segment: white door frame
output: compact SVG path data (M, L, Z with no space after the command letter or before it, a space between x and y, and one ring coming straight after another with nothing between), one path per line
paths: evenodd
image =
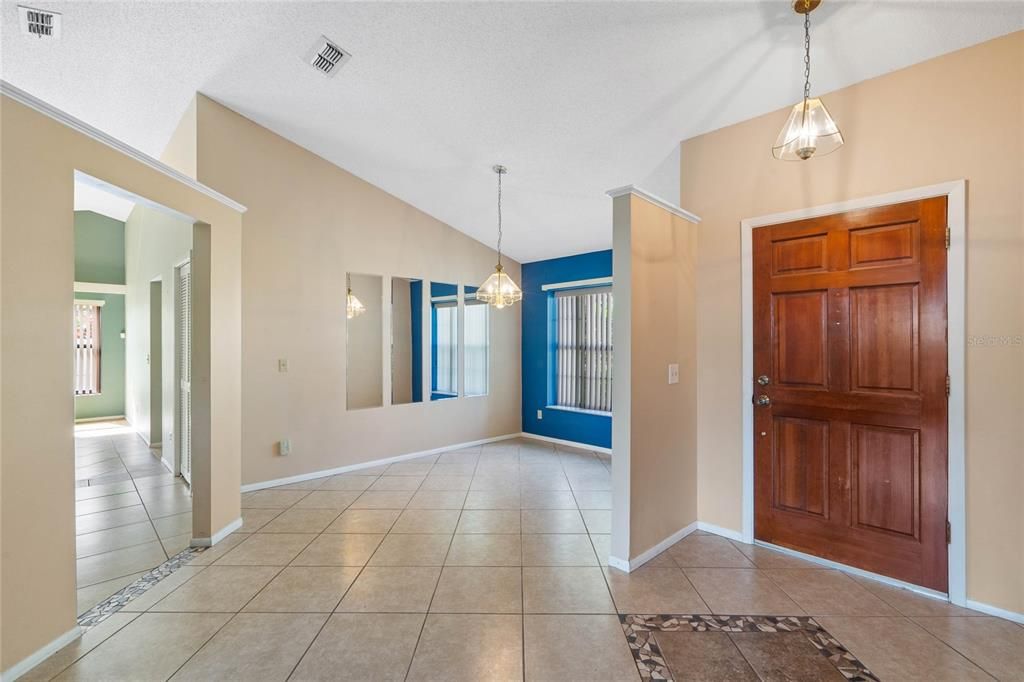
M742 533L744 542L754 543L753 372L753 257L752 232L754 228L855 210L943 196L947 197L947 226L950 231L950 246L947 257L948 370L951 380L948 408L948 518L951 525L951 541L948 547L948 599L961 607L966 603L965 423L965 362L966 328L965 322L966 266L966 180L961 179L907 190L741 220L742 318L742 367L743 427ZM924 588L916 588L920 591L935 593Z

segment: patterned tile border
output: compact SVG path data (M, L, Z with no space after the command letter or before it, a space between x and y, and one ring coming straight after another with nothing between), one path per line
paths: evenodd
M189 562L198 554L202 552L207 548L189 547L146 573L128 585L84 613L79 617L77 622L80 626L88 628L97 625L124 607L128 603L142 594Z
M620 620L641 676L645 680L673 680L672 674L652 633L663 631L721 632L804 632L811 642L839 671L845 678L854 682L878 682L878 678L848 650L810 617L686 615L620 615Z

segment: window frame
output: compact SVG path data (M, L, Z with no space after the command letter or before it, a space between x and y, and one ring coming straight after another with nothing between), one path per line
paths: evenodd
M613 404L612 367L614 363L613 329L614 309L614 296L612 287L607 281L586 286L558 288L549 291L549 333L550 353L549 392L547 409L559 410L608 417L612 415ZM603 348L584 351L589 356L602 350L607 351L606 361L607 365L606 375L592 377L591 381L596 382L597 386L592 385L590 391L596 390L598 394L596 403L591 399L589 405L597 404L597 409L588 405L584 396L579 396L573 401L561 394L565 384L560 361L564 363L563 342L563 325L567 320L560 319L559 298L575 298L598 294L608 294L608 322L600 332L606 342L597 341ZM572 381L581 382L580 377L577 373ZM601 382L606 382L607 386L601 387ZM580 348L577 344L576 352L580 352ZM606 405L608 409L600 409Z
M102 395L102 308L105 302L101 299L75 299L73 303L73 362L74 398L96 397ZM81 341L80 330L82 330L79 317L80 309L91 309L93 318L89 325L92 329L88 344L82 346ZM95 390L79 390L83 383L80 379L83 372L80 364L84 356L88 356L90 366L87 370L91 376L86 386L90 386Z

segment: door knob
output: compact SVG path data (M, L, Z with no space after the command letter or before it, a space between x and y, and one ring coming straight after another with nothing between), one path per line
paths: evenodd
M764 407L770 405L771 401L769 395L762 394L756 397L756 405Z
M757 379L757 383L762 386L767 386L770 382L770 378L766 375L760 375Z

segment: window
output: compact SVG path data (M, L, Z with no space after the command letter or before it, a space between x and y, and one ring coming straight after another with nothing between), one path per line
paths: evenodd
M456 396L458 389L458 335L457 306L455 302L449 303L435 303L436 329L436 352L437 356L435 384L433 388L435 393Z
M100 313L102 301L74 301L74 362L75 396L94 395L100 394Z
M489 339L489 305L468 296L465 302L465 396L478 396L487 395L488 391Z
M613 297L610 287L560 291L555 294L556 319L557 405L562 407L607 412L612 410L612 366L613 352L612 329Z

